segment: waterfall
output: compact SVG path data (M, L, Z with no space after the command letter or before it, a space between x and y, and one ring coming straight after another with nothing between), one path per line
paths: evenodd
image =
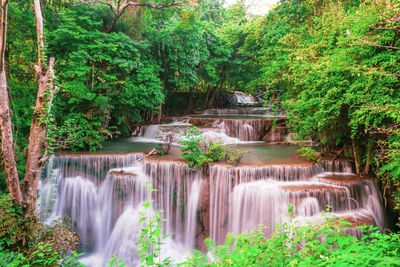
M213 118L191 117L188 122L198 127L204 127L208 128L221 129L227 136L239 139L242 142L257 141L261 141L266 136L273 134L273 142L281 142L285 141L285 136L287 132L286 126L281 126L273 127L274 119L268 118L244 118L240 119L232 118ZM284 120L280 120L279 123L284 123Z
M301 224L321 222L321 212L329 208L329 215L346 220L353 226L371 223L381 228L385 225L381 197L373 181L362 179L353 174L350 164L346 161L323 161L314 164L268 165L255 166L251 165L236 166L217 164L212 164L190 172L186 163L178 161L155 160L163 157L144 158L143 153L129 153L127 154L66 154L52 156L47 166L43 170L39 188L40 194L39 208L42 212L44 220L49 223L64 216L71 217L73 230L77 231L81 237L82 248L87 254L81 262L93 267L104 266L115 254L124 259L126 264L136 266L139 260L138 255L133 253L139 249L136 244L145 222L138 223L145 213L148 217L157 210L162 210L161 217L167 220L162 222L163 231L162 235L169 235L163 242L167 244L161 249L161 258L180 259L193 248L202 249L201 244L204 238L211 237L218 244L223 243L227 233L232 232L236 234L250 231L262 223L266 227L265 234L269 235L274 231L276 223L283 223L289 221L288 208L292 205L297 221ZM219 133L229 138L240 139L226 136L227 131L238 131L238 135L247 140L257 130L267 125L261 120L254 124L248 123L245 119L236 125L234 120L213 120L213 126L219 129L209 130L208 125L202 128L202 135ZM159 125L149 129L148 137L154 138L155 132L176 131ZM353 227L344 231L359 237L361 232ZM145 209L142 204L147 200L152 200L152 208ZM148 192L145 187L150 184L154 190Z
M174 239L184 244L186 240L194 240L195 232L188 233L186 230L186 238L184 229L190 229L195 231L196 225L187 225L194 221L189 221L184 218L193 218L194 211L189 211L189 208L194 206L194 200L199 200L200 191L199 186L201 188L202 170L200 170L193 172L187 170L187 164L179 162L155 161L145 161L144 166L145 170L151 181L154 187L158 192L154 194L155 208L164 211L163 216L167 220L164 224L164 229L169 233L174 233Z
M185 245L192 248L195 247L195 239L196 227L197 215L199 200L203 183L203 179L196 179L191 185L189 197L187 202L185 220L186 220L185 227Z
M142 203L150 198L153 200L153 209L163 210L161 216L168 220L163 224L164 234L172 235L164 241L169 245L161 251L162 258L171 257L177 259L194 247L197 227L197 211L203 182L202 171L193 172L187 171L187 164L179 162L146 161L136 161L144 155L140 154L100 155L73 155L53 156L44 172L40 187L41 203L40 207L44 212L44 219L50 221L68 215L72 221L73 230L79 233L84 250L88 251L88 256L81 260L89 266L103 266L113 255L117 255L125 259L127 264L137 265L138 261L136 242L143 226L139 221L144 211ZM145 183L151 183L156 191L147 193ZM154 214L154 210L145 210Z
M245 183L235 186L229 200L230 205L229 210L228 232L232 232L238 234L244 232L249 232L261 224L268 227L267 230L268 234L273 232L275 224L281 220L287 211L288 205L287 199L284 199L276 184L266 181L254 181L256 182Z
M354 180L347 181L343 179L352 173L339 173L333 172L340 170L349 171L349 164L343 161L333 162L323 162L309 166L270 166L254 167L250 166L234 167L215 165L210 166L210 236L219 244L223 243L225 237L228 232L238 233L247 232L262 224L266 227L266 234L270 235L273 231L276 223L287 221L286 215L289 205L294 207L294 211L298 216L299 221L315 221L320 219L319 214L328 207L331 213L337 217L350 218L355 222L360 219L365 220L369 219L376 225L382 229L384 221L380 196L374 183L369 180ZM334 176L335 180L329 181L329 176ZM353 231L354 235L359 235L358 231Z

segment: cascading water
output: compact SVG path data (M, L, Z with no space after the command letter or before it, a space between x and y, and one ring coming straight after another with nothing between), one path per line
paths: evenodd
M247 95L241 92L234 92L231 96L230 100L230 104L235 106L238 105L252 105L260 103L251 95Z
M299 223L318 222L321 218L320 213L329 206L331 215L345 219L355 225L374 224L382 228L384 223L380 194L372 181L361 179L353 174L351 167L346 161L323 161L317 164L311 164L289 159L287 146L264 146L251 141L263 140L271 142L283 140L286 130L283 126L272 128L273 120L262 118L205 118L193 117L188 120L166 124L160 124L143 127L140 136L129 139L129 143L142 142L159 143L172 134L175 144L180 132L190 127L189 122L200 127L201 135L204 140L220 141L225 144L249 144L240 149L251 149L259 159L264 152L268 156L256 162L250 156L244 166L212 164L196 171L188 171L185 163L177 161L156 160L159 156L145 158L143 153L113 154L74 154L53 156L43 173L43 178L40 182L40 208L43 212L43 219L50 222L63 216L71 217L73 229L80 234L83 249L88 255L80 260L88 266L105 266L114 254L125 260L128 265L137 265L139 258L134 252L138 249L136 244L145 223L138 223L144 214L154 214L154 210L162 210L164 234L168 234L161 249L161 258L180 259L193 248L204 249L201 244L205 237L210 237L220 245L228 232L238 233L251 231L260 224L266 225L266 234L270 235L275 228L275 224L289 220L287 213L289 206L293 206L293 210L297 215L296 219ZM142 203L152 198L152 208L145 209ZM360 236L360 229L346 229L352 235ZM148 182L156 191L149 194L145 188ZM248 112L259 112L257 108L246 108Z
M221 244L228 232L238 233L247 232L262 224L267 227L266 234L269 235L273 232L275 224L287 220L288 207L293 206L299 221L315 221L321 218L319 214L329 206L331 213L338 217L349 218L372 218L372 222L382 229L384 221L380 196L373 182L369 180L361 180L347 181L340 179L340 174L344 177L343 173L337 173L333 171L350 171L350 166L345 162L339 161L334 163L326 162L309 166L273 166L232 168L224 166L214 165L210 167L210 236L215 240L217 244ZM328 177L334 175L337 181L330 182Z
M240 107L238 108L233 108L209 109L205 110L200 116L204 116L211 117L211 116L218 117L240 116L256 116L268 118L286 118L286 114L284 110L273 111L271 108L267 109L263 107Z
M52 157L51 162L48 167L51 171L46 171L47 176L41 182L41 208L47 215L45 219L52 220L65 215L71 217L74 230L80 234L83 247L90 253L81 261L89 266L103 266L113 255L117 255L125 259L128 264L135 265L138 261L138 255L133 254L137 249L135 244L138 239L143 224L139 224L139 220L142 216L143 208L141 204L150 197L144 185L149 181L157 191L151 195L155 208L164 210L162 216L168 220L164 225L165 233L172 236L162 241L169 243L161 253L162 257L180 258L194 246L196 231L197 205L200 195L203 180L201 171L195 172L186 171L187 165L183 163L167 162L137 161L144 155L138 154L131 155L120 155L98 156L94 155L78 156L66 156ZM105 165L91 165L94 159L102 161ZM103 177L103 170L109 168L108 174ZM149 209L145 212L154 212Z

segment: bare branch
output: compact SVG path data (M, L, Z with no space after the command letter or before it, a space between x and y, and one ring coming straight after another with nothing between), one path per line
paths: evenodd
M388 49L391 49L400 50L400 47L388 46L378 44L371 42L367 40L361 39L356 37L352 37L352 38L362 42L362 43L377 47Z

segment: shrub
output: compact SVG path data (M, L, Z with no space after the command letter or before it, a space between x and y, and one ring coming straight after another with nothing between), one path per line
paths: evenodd
M209 142L208 146L204 152L204 155L212 161L216 161L225 160L227 156L226 151L226 147L221 144L223 143L216 143L212 141Z
M359 227L363 233L361 240L347 234L342 229L350 227L350 223L333 218L325 217L322 223L299 226L293 216L290 222L277 225L276 230L269 239L265 236L263 226L247 234L243 233L237 236L228 235L224 244L216 247L214 242L208 238L205 242L208 250L207 254L196 251L192 260L199 266L321 266L400 266L400 234L382 234L374 226L363 226Z
M313 148L309 147L302 147L296 151L300 153L300 157L304 158L307 160L313 161L319 163L322 158L320 153L315 151Z
M212 141L208 143L202 143L202 138L199 131L197 127L193 127L180 135L182 135L185 138L177 141L183 146L180 149L183 157L189 165L189 169L195 170L199 167L204 165L210 162L221 161L229 161L233 162L237 165L243 156L243 152L235 146L225 146L220 142L217 143Z
M0 255L1 262L9 262L8 266L32 266L30 265L44 266L55 265L63 261L70 261L67 256L69 252L77 249L79 244L79 236L70 230L71 225L69 221L65 219L61 221L56 221L50 226L45 225L39 221L38 217L35 213L29 216L23 216L22 207L7 195L4 195L0 197L0 249L2 252ZM14 253L15 250L22 253Z
M189 170L195 170L207 163L211 161L203 152L201 148L201 144L202 138L199 131L197 127L193 127L182 133L183 139L177 141L183 146L180 149L182 153L182 156L186 161L189 165Z

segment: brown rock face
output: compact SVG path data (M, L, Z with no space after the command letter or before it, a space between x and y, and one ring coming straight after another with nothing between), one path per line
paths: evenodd
M339 187L323 185L314 185L310 184L312 185L299 185L287 186L283 186L283 190L290 192L300 192L319 191L340 190L343 190L343 188Z
M277 126L271 129L262 137L262 141L269 142L283 142L288 132L287 127L286 125L279 125L281 126Z
M199 204L198 209L198 220L196 234L196 242L195 247L199 250L204 252L208 251L207 250L204 243L205 238L209 237L210 215L209 208L210 210L210 184L208 176L203 184L200 196Z
M342 220L347 222L351 223L350 227L353 228L364 225L373 225L374 223L374 218L371 216L366 216L358 218L356 217L348 216L350 217L346 217L342 218Z
M330 176L325 176L318 178L324 182L341 185L344 184L359 182L362 178L355 175L328 175Z

